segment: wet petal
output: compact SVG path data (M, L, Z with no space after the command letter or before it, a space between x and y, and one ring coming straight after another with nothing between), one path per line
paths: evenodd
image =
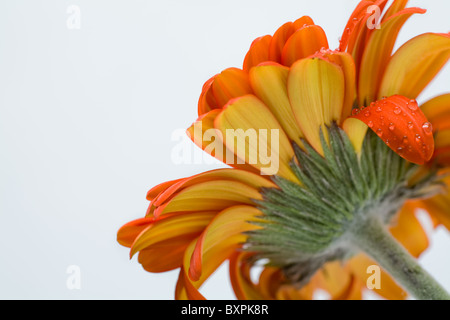
M356 114L351 117L362 121L367 125L395 152L408 161L418 164L423 164L431 158L434 150L434 140L432 132L432 126L418 106L416 100L411 100L399 95L396 95L373 103Z

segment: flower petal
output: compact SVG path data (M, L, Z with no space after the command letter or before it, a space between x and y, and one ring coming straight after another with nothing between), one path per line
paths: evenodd
M252 206L235 206L224 210L215 216L215 217L197 240L196 245L191 257L188 274L193 281L198 281L202 274L203 268L207 267L212 259L222 261L230 257L226 252L233 251L240 246L245 241L247 237L244 233L253 230L262 228L249 222L258 221L257 217L262 215L262 212Z
M189 138L199 147L205 152L219 160L233 167L251 172L258 173L258 170L247 164L239 162L237 156L224 145L222 140L219 136L221 133L214 128L214 122L217 116L221 113L222 109L214 109L199 117L186 131Z
M242 170L224 168L226 169L218 169L205 172L184 179L168 188L160 194L154 203L155 206L160 206L176 193L188 187L204 182L218 180L227 180L240 182L258 190L262 187L276 187L276 185L267 179L259 175Z
M408 161L418 164L423 164L430 159L433 154L434 148L434 140L432 132L432 127L425 116L417 105L417 102L398 95L396 95L373 103L356 114L351 117L362 121L372 129L395 152Z
M236 252L230 259L230 264L229 268L230 272L230 279L233 289L238 300L262 300L265 298L262 294L257 288L250 278L250 270L251 266L245 261L252 255L247 252Z
M195 237L199 235L217 213L218 212L196 212L187 214L185 213L172 214L168 215L163 218L156 220L140 233L135 240L131 247L130 256L131 257L136 253L146 248L166 242L173 238L176 238L182 236L188 236L188 244ZM160 253L163 257L167 252L161 251Z
M309 16L304 16L293 22L288 22L281 26L274 34L269 47L269 57L270 61L274 61L280 63L281 63L281 58L283 49L287 41L292 35L295 31L307 25L314 25L313 21Z
M294 155L290 142L281 126L267 107L259 99L252 95L246 96L232 100L217 117L214 124L216 128L222 132L222 137L227 148L233 151L242 161L251 165L260 170L262 174L270 175L277 174L293 181L298 181L288 165Z
M309 143L319 152L323 154L320 138L320 128L324 129L324 125L329 125L334 121L339 123L343 107L345 90L345 82L343 72L339 66L320 58L308 58L296 62L291 68L288 79L288 93L290 102L298 124Z
M279 122L290 139L300 146L302 145L301 138L303 136L296 122L289 100L287 92L287 80L289 72L289 68L276 64L266 64L253 68L250 72L250 82L256 96L262 100Z
M380 268L380 282L381 284L380 289L374 287L372 290L388 300L403 300L407 298L407 294L393 279L390 275ZM365 285L370 274L367 273L368 267L374 265L378 264L364 254L359 254L348 261L347 265L360 280L362 281Z
M344 120L342 127L344 131L345 131L353 146L357 154L360 154L362 149L363 143L367 132L368 126L363 122L357 119L351 117Z
M289 38L284 47L282 53L281 61L283 65L290 67L296 61L307 57L314 54L322 48L328 49L328 43L326 35L322 28L316 25L306 25L298 30Z
M400 94L415 99L423 90L450 58L450 34L425 33L410 40L400 47L392 57L383 76L378 97L394 94Z
M390 229L390 231L395 238L415 257L419 257L421 253L427 249L429 244L428 237L422 226L419 221L415 215L415 206L410 204L406 204L402 209L394 220L393 225Z
M450 93L444 94L436 97L426 102L420 107L422 111L429 120L433 125L434 131L439 130L443 130L450 129Z
M380 84L386 67L391 57L391 54L394 47L397 36L401 28L410 16L416 13L424 13L425 10L417 8L409 8L397 13L382 23L380 29L375 29L370 38L364 51L361 63L360 76L358 86L359 106L366 106L371 102L376 100ZM388 96L385 91L381 96ZM402 94L396 91L391 94Z
M269 48L272 38L273 37L269 35L265 35L267 36L260 37L254 40L250 48L245 57L243 65L243 69L245 72L249 72L251 68L263 62L269 61Z
M253 92L252 91L249 82L248 75L245 71L235 68L228 68L223 71L217 75L212 83L212 91L217 103L217 107L220 108L224 106L228 101L234 98L242 96Z
M154 211L154 215L157 216L171 212L196 212L200 211L221 210L230 206L240 204L253 204L253 199L262 200L260 193L254 188L240 182L228 180L213 180L196 184L186 188L177 193L169 200Z
M154 222L152 218L145 217L131 221L122 226L118 231L117 235L117 239L120 244L126 247L131 247L137 236L145 229Z

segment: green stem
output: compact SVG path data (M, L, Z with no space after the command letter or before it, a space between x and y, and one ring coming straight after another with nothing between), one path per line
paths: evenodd
M353 244L370 256L385 270L407 291L415 298L421 300L450 300L450 296L432 276L418 264L418 262L395 240L378 219L371 219L359 224L352 232L350 236Z

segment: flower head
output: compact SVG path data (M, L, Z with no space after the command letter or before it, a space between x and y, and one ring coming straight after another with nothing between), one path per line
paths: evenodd
M440 176L450 162L450 103L448 94L433 99L419 107L416 98L450 58L450 34L426 33L411 39L393 53L394 44L401 27L413 14L423 14L425 9L405 8L407 1L396 1L387 9L386 0L360 2L347 23L337 49L331 50L325 33L309 16L284 24L272 35L266 35L253 41L241 68L229 68L212 77L204 84L198 103L198 118L187 131L190 138L206 152L234 168L219 169L160 184L148 192L149 207L145 217L126 224L118 231L118 241L131 249L131 256L139 252L139 261L148 272L161 272L181 268L176 290L177 299L203 299L198 289L224 261L229 260L232 285L238 299L311 299L316 288L325 289L333 299L359 299L365 284L366 268L374 261L362 252L367 248L358 242L369 224L389 226L391 233L415 258L427 248L428 240L414 214L415 208L425 208L439 222L449 227L448 195L436 195L448 181ZM407 293L383 270L383 288L377 291L386 298L405 298ZM378 27L368 28L374 5L385 11ZM266 262L257 284L250 279L250 269L262 261Z

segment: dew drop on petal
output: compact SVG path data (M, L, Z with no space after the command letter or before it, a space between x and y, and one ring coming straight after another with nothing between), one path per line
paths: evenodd
M382 110L381 106L377 106L376 111L377 112L382 112Z
M409 121L407 125L409 129L413 129L413 127L414 127L412 122L410 120L410 123Z
M418 105L415 103L411 104L408 104L408 108L412 111L416 111L418 109Z
M394 113L398 115L399 113L400 115L401 111L400 107L396 106L394 109Z
M395 129L395 125L392 123L390 123L389 126L389 130L392 131Z
M397 149L397 153L400 154L404 152L404 148L402 147L398 147Z
M364 115L365 117L369 117L371 115L369 110L368 110L366 111L365 111Z
M384 134L383 133L381 129L380 128L376 130L376 134L380 137Z
M402 142L405 144L409 143L408 142L408 137L407 136L403 136Z
M367 125L371 128L374 126L373 121L369 120L371 121L368 121Z
M421 136L418 134L416 134L415 139L417 143L418 141L418 144L421 140Z
M358 114L360 110L358 108L354 108L353 110L352 108L352 115L357 115Z
M425 122L422 126L423 130L425 134L430 135L432 132L432 124L429 122Z

